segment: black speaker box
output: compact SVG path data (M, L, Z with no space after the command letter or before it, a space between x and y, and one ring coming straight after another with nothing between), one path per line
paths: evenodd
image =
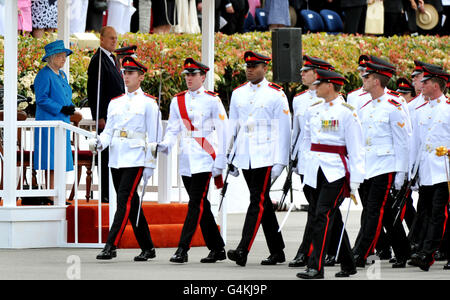
M302 42L301 38L302 34L301 28L279 28L272 31L272 54L273 76L273 81L282 83L293 82L301 82L301 75L300 70L302 66Z

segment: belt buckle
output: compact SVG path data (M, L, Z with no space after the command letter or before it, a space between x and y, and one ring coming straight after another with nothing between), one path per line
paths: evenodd
M122 130L120 132L120 137L125 138L127 138L128 135L127 132L128 131Z

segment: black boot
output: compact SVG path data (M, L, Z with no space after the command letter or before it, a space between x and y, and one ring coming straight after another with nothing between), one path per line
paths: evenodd
M323 269L322 271L319 271L315 269L308 268L303 272L298 273L295 275L299 278L306 279L323 279L324 277Z
M116 249L116 248L117 247L106 244L102 251L97 255L96 259L103 260L108 260L116 257L117 256Z
M181 263L189 262L188 261L188 257L187 250L186 250L182 248L178 248L175 253L170 259L170 262Z
M237 249L235 250L229 250L227 253L228 258L231 260L237 262L235 263L241 266L245 266L246 264L248 252L241 249Z
M219 260L225 260L226 258L226 254L224 249L223 248L219 250L211 250L208 256L200 260L201 263L214 263Z
M261 265L276 265L277 263L281 263L285 262L285 255L283 251L281 249L281 251L271 254L269 257L261 261Z
M156 256L155 248L153 248L149 250L142 250L142 251L138 256L134 257L134 261L147 261L149 259L155 258Z
M306 265L308 261L308 256L303 253L297 253L297 254L293 260L289 262L288 267L301 267L306 266Z

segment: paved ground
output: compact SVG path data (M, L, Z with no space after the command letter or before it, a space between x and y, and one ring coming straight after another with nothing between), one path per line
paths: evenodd
M133 262L133 257L140 252L136 249L119 249L117 258L110 261L99 261L94 258L100 249L87 249L69 248L0 250L0 279L4 280L13 279L54 279L58 280L71 279L93 280L100 279L114 279L189 280L292 280L302 281L295 276L297 272L301 271L305 268L288 268L287 263L271 266L260 266L260 260L268 256L268 251L261 228L258 233L248 258L247 267L237 266L234 262L227 260L214 264L202 264L198 261L209 253L205 247L196 247L189 250L189 263L181 265L170 263L169 258L174 252L175 248L163 248L157 249L157 257L151 261L145 262ZM404 269L392 269L388 261L378 261L364 269L359 269L357 274L351 277L352 280L380 279L385 280L433 280L450 279L450 270L443 270L444 262L436 262L427 273L415 267L408 267ZM292 212L283 230L286 246L285 250L288 262L295 255L303 230L306 216L306 212ZM226 250L235 248L239 240L245 214L230 214L228 221L228 242ZM351 211L348 223L348 230L351 240L354 241L359 227L359 211ZM335 279L334 274L340 269L336 266L325 268L325 279ZM278 218L280 223L284 216L285 212L278 212Z

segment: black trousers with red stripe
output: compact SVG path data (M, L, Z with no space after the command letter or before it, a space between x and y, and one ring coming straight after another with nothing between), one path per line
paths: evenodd
M260 225L262 225L267 244L270 252L272 254L282 251L285 246L281 232L278 232L279 225L275 213L269 194L271 180L271 171L272 167L264 167L254 169L242 170L245 179L250 192L250 203L247 211L242 233L242 238L237 248L247 252L250 251Z
M392 213L390 210L392 203L392 199L389 192L394 182L395 173L385 173L365 180L361 186L361 198L363 206L360 234L354 249L354 253L365 259L371 254L373 253L378 241L379 236L383 229L383 218L385 217L385 213L387 214L385 223L387 224L393 222ZM400 243L400 246L395 245L394 252L397 248L396 254L400 258L404 258L407 254L406 246L407 242L405 233L403 238L401 233L397 234L402 238L400 241L395 241L396 242ZM389 234L392 238L391 240L394 244L395 237ZM386 229L391 231L392 228L388 226ZM392 231L396 235L398 231Z
M311 254L312 246L312 237L313 233L312 226L311 224L313 219L314 211L311 210L311 203L312 193L314 189L307 185L303 185L303 191L306 199L309 205L308 208L308 213L304 231L303 234L302 241L297 252L297 256L298 255L302 252L305 256L309 256ZM303 181L303 175L299 175L301 176L302 183Z
M313 229L313 240L312 238L313 250L308 261L308 268L315 269L323 273L324 263L333 229L334 224L341 228L343 227L342 217L339 211L339 206L343 199L343 192L345 177L329 183L320 167L317 176L317 187L312 189L312 195L309 209L313 212L311 225ZM355 263L351 249L350 243L347 232L344 229L344 232L339 255L339 259L341 264L341 269L349 271L355 269Z
M137 188L142 177L143 167L132 167L128 168L118 168L120 169L111 168L113 182L117 195L117 208L112 225L109 232L106 244L117 247L129 219L132 226L137 242L142 250L149 250L154 248L147 222L143 212L139 205L139 197L137 192ZM138 226L136 224L138 209L141 209Z
M194 174L190 177L186 176L182 176L183 183L189 196L188 210L183 227L179 243L179 248L185 249L186 251L190 249L192 238L199 224L206 244L209 250L221 250L225 245L211 210L211 205L207 198L211 176L211 172L205 172Z
M447 224L448 216L448 207L450 199L447 182L440 183L430 186L421 186L421 197L419 198L418 209L422 210L426 217L422 228L424 235L421 252L425 253L428 257L432 257L439 248L443 239Z

